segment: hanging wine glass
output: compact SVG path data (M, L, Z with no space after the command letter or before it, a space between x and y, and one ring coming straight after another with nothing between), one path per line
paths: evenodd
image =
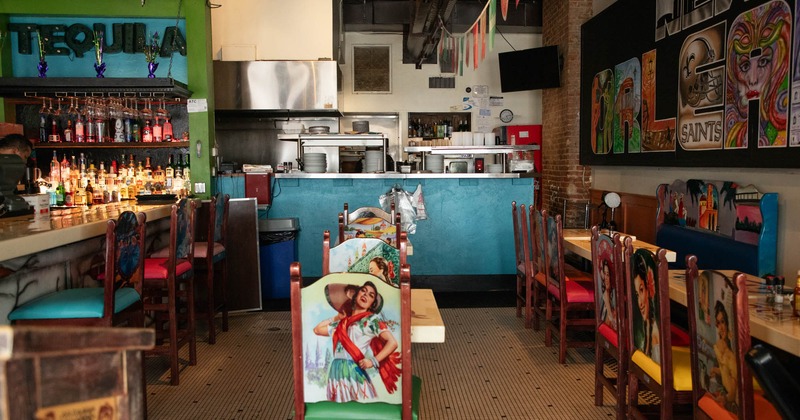
M135 112L130 106L130 99L125 99L125 103L122 111L123 115L124 133L126 142L134 142L132 127L135 118L134 116Z
M153 140L152 124L153 116L153 112L151 109L151 104L150 100L145 100L145 104L141 111L142 120L144 125L141 130L142 132L142 142L152 142Z
M50 126L49 130L48 141L53 142L61 142L60 117L60 103L61 99L59 98L56 109L53 108L53 101L51 98L49 101L49 107L48 111L50 115Z
M126 141L124 125L124 116L122 103L117 99L111 99L109 102L109 114L110 120L113 125L110 129L113 134L113 142L124 142Z
M48 137L49 121L51 116L50 111L47 107L45 97L42 100L42 107L39 112L39 140L42 144L48 142Z
M169 111L165 107L165 103L163 97L159 103L159 107L156 109L155 114L156 123L154 127L154 141L169 141L165 135L164 129L167 123L169 116Z
M95 115L96 111L95 104L93 99L87 99L84 109L85 131L85 136L86 142L90 143L94 143L98 141L97 127L95 123Z

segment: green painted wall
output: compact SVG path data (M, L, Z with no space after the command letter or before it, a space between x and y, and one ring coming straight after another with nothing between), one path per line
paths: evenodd
M209 111L189 114L190 142L192 183L204 182L208 193L199 195L206 198L210 192L211 172L211 160L210 151L214 141L213 94L213 68L211 60L211 17L205 1L189 0L146 0L144 7L139 0L73 0L69 1L57 0L1 0L0 5L0 27L3 32L7 32L8 16L13 14L26 15L92 16L132 18L141 17L168 18L176 18L180 7L180 18L186 18L188 86L193 93L192 99L206 100ZM6 42L0 54L0 76L10 75L10 44ZM5 121L13 117L7 111L4 100L0 104L0 120ZM200 157L197 156L196 142L200 143Z

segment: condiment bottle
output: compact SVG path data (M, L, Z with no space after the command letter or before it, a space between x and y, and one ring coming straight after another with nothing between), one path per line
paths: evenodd
M793 315L796 317L800 316L800 269L798 272L796 286L794 290Z

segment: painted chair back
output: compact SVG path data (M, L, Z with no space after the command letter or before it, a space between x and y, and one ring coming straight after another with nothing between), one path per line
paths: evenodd
M357 209L352 212L349 212L347 203L345 203L344 212L339 214L339 241L340 243L353 238L374 238L383 240L393 246L396 245L398 232L402 230L401 226L400 213L393 212L390 214L380 208L374 207L362 207Z
M103 318L110 320L114 318L115 312L115 296L117 291L123 287L132 287L141 297L144 271L145 213L136 213L129 211L124 211L116 221L109 219L106 237L106 265L104 279L104 301Z
M382 240L373 238L354 238L340 243L334 247L330 247L330 231L325 231L323 235L323 266L322 271L323 275L334 272L347 272L370 273L378 277L383 281L395 287L399 287L400 281L400 272L402 265L406 263L407 254L406 247L406 235L403 231L397 247L391 246Z
M296 262L291 265L291 291L295 419L302 419L306 416L317 418L384 418L390 416L411 419L412 387L410 331L411 324L410 301L410 277L408 265L402 268L399 288L391 286L366 273L333 273L325 275L311 285L302 288L302 277L300 264ZM359 293L363 290L376 297L367 310L360 314ZM385 358L381 354L383 349L395 347ZM361 368L364 360L371 362L366 368ZM355 413L360 413L368 417L357 417ZM377 368L373 363L379 360Z
M622 251L623 247L618 233L611 236L599 232L598 226L592 226L592 260L595 294L596 319L598 330L608 328L615 335L619 335L621 329L624 325L625 306L624 283L623 279L624 267L622 257Z

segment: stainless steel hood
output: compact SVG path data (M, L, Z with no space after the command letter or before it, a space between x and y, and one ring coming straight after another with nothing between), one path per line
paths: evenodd
M224 114L285 117L324 116L342 116L338 109L337 80L338 67L336 61L214 61L215 108Z

